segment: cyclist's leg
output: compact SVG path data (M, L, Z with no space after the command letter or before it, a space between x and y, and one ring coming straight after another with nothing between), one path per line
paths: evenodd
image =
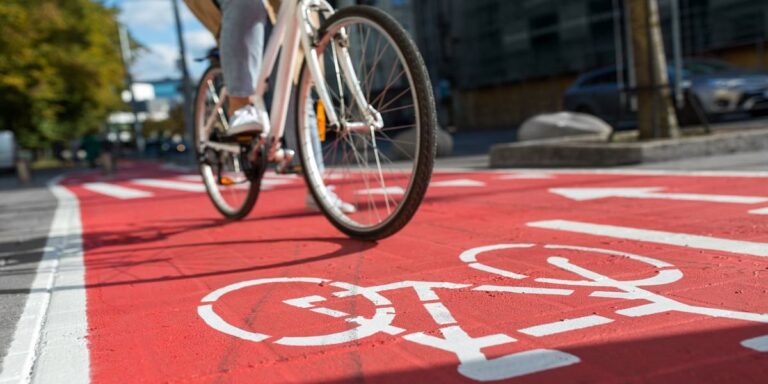
M262 65L265 34L265 27L267 20L267 12L263 2L254 0L220 0L223 17L220 37L221 61L224 80L227 86L230 99L229 110L230 114L249 103L249 98L254 92L254 86Z

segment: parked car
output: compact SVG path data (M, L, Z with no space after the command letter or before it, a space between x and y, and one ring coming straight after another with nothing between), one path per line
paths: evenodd
M749 113L753 115L760 115L768 113L768 73L752 71L738 68L717 60L687 60L683 67L681 84L686 96L686 108L677 112L683 123L693 123L699 120L689 103L694 102L701 106L701 110L710 120L726 114L741 113ZM629 102L622 106L617 77L617 68L611 67L594 70L584 74L565 92L564 105L565 110L595 115L612 124L617 128L635 125L635 114L629 110ZM670 86L675 87L677 79L674 68L669 68ZM626 73L622 70L622 76L626 77Z
M0 170L6 170L15 168L16 156L16 145L14 133L10 131L0 131Z

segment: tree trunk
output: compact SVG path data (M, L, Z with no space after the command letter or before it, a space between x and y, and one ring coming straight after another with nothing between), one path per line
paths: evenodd
M657 0L625 0L626 8L630 14L629 22L631 27L632 45L635 60L634 64L636 75L636 92L638 100L638 126L641 141L656 138L673 138L679 136L679 127L672 100L659 16Z

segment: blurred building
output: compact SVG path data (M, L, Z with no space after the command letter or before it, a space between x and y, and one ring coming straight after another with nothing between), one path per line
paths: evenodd
M624 58L626 39L622 5L624 0L532 0L520 1L498 0L338 0L340 6L356 3L375 5L394 15L413 35L425 57L441 109L441 122L445 125L454 125L461 129L512 128L534 114L561 110L562 95L579 74L594 68L615 65L618 57ZM716 57L743 67L768 69L768 55L766 45L768 38L768 0L679 0L682 51L686 57ZM659 0L667 51L671 52L672 42L670 0Z

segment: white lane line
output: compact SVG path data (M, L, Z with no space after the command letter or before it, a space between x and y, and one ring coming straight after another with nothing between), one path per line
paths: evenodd
M753 210L749 212L750 214L759 215L768 215L768 208L761 208L763 209L759 209Z
M425 303L424 306L429 313L433 319L437 324L442 325L456 324L457 322L448 309L445 305L439 302L435 302L431 303Z
M561 321L540 325L519 330L519 332L536 337L540 337L593 327L610 323L614 321L614 320L598 315L593 315L584 317L572 319L568 319Z
M547 295L554 295L567 296L573 294L575 290L565 289L539 288L525 287L500 286L490 285L483 285L473 289L474 291L493 292L515 293L520 294Z
M640 229L635 228L596 224L564 220L552 220L528 223L527 225L532 227L601 236L660 244L726 252L764 257L768 257L768 243L761 243L679 233Z
M373 195L403 195L406 191L401 187L389 187L387 188L378 188L358 190L356 193L358 195L364 195L368 194Z
M90 191L100 194L119 199L124 200L147 198L154 196L154 194L150 192L129 188L113 184L100 182L95 182L93 183L87 183L83 185L84 188Z
M555 194L577 201L586 201L610 198L653 199L675 200L682 201L694 201L720 203L743 204L756 204L768 202L768 198L764 197L702 194L680 193L663 193L664 188L660 187L644 187L642 188L554 188L549 190L549 192Z
M293 184L294 181L291 179L277 179L263 178L262 181L262 186L265 187L271 187L269 188L283 186Z
M321 302L327 300L321 296L307 296L309 297L304 297L293 299L284 300L283 303L292 306L299 308L313 308L315 302Z
M314 308L309 310L311 311L320 314L321 314L336 318L342 318L350 316L348 313L327 308L323 308L322 307L318 308Z
M204 185L200 184L196 184L185 182L181 182L169 180L153 179L136 179L131 181L132 183L144 186L162 189L166 189L173 190L189 192L205 192L206 190Z
M746 340L742 342L741 341L741 345L747 348L754 350L758 352L768 352L768 335L764 336Z
M44 255L38 266L22 315L16 327L11 344L0 371L0 383L50 383L54 382L79 383L88 383L90 374L89 353L86 340L87 332L86 303L80 212L78 198L64 187L56 185L55 179L48 186L59 202L50 229Z
M541 173L529 172L524 172L518 173L509 174L497 177L497 179L502 180L538 180L551 179L555 178L555 175L547 173L539 172Z
M431 183L429 187L485 187L486 183L480 181L469 179L455 179L457 180L436 181Z

